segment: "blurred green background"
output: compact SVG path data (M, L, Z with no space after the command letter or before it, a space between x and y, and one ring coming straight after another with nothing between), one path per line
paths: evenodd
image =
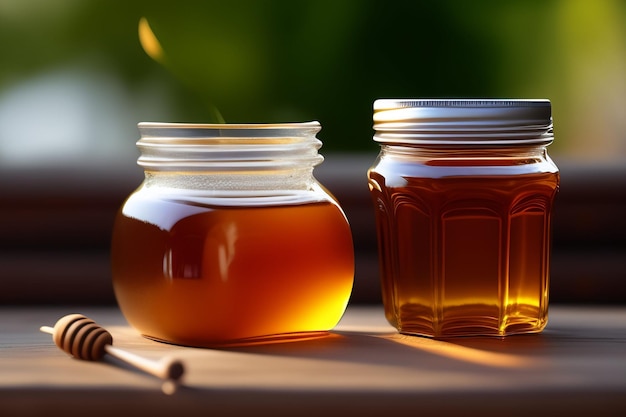
M480 97L551 98L557 139L551 149L552 156L602 163L622 160L626 155L626 0L476 0L405 1L401 0L179 0L172 2L157 0L0 0L0 163L4 166L71 164L79 161L133 163L137 156L134 144L138 137L137 121L213 122L212 106L217 107L227 122L278 122L319 120L324 128L319 136L324 142L323 152L377 152L377 146L372 140L372 103L376 98L425 97ZM163 62L157 63L142 50L138 34L138 21L145 16L165 51Z

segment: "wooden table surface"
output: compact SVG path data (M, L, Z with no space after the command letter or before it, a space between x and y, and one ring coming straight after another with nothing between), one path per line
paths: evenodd
M263 415L388 415L410 412L414 416L440 415L525 416L550 415L626 416L626 307L585 307L551 306L549 326L542 334L496 338L467 338L444 341L399 335L385 322L381 306L351 306L337 328L326 337L306 341L223 349L202 349L173 346L144 339L128 326L117 307L5 307L0 310L0 416L56 415L60 416L135 415L166 416ZM39 332L39 325L51 325L63 315L75 312L85 314L107 328L114 336L116 346L154 359L173 354L185 362L186 372L183 383L174 394L165 395L157 378L135 370L112 358L96 363L72 359L54 345L50 335Z

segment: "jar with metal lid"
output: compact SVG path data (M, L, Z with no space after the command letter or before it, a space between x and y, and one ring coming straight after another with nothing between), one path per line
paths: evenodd
M322 143L315 137L321 128L318 122L283 124L211 124L139 123L141 137L137 144L141 154L137 162L145 170L145 181L125 201L116 218L112 238L112 280L117 301L126 320L144 336L170 343L193 346L213 346L255 343L322 335L338 322L345 310L353 285L354 257L351 230L340 205L313 176L313 168L324 160L317 152Z
M503 336L512 334L540 332L547 324L552 206L559 184L559 171L547 153L547 147L553 140L551 104L548 100L459 100L381 99L374 102L374 140L380 144L380 154L368 173L368 181L376 215L382 293L386 319L402 333L438 337L481 335Z

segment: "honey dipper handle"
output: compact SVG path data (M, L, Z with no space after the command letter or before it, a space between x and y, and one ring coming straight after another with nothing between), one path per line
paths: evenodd
M41 332L47 333L52 335L53 333L54 335L54 328L53 328L49 326L41 326L40 329Z
M160 360L153 360L145 358L124 350L115 347L111 345L106 345L105 349L107 353L146 372L162 379L176 381L184 374L184 365L178 360L168 357L161 358Z

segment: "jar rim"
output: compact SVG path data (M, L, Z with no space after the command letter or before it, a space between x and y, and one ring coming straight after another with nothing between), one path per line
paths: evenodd
M140 143L147 143L153 141L166 141L172 143L183 141L194 141L230 138L234 139L241 138L305 138L316 135L321 129L321 125L317 120L307 122L273 123L226 123L222 124L214 123L181 123L159 122L141 122L137 125L141 138Z
M306 122L295 122L273 123L200 123L178 122L139 122L137 126L140 130L145 129L205 129L209 130L216 129L225 129L229 130L238 129L297 129L301 128L305 129L312 128L321 128L321 125L319 121L310 121Z

